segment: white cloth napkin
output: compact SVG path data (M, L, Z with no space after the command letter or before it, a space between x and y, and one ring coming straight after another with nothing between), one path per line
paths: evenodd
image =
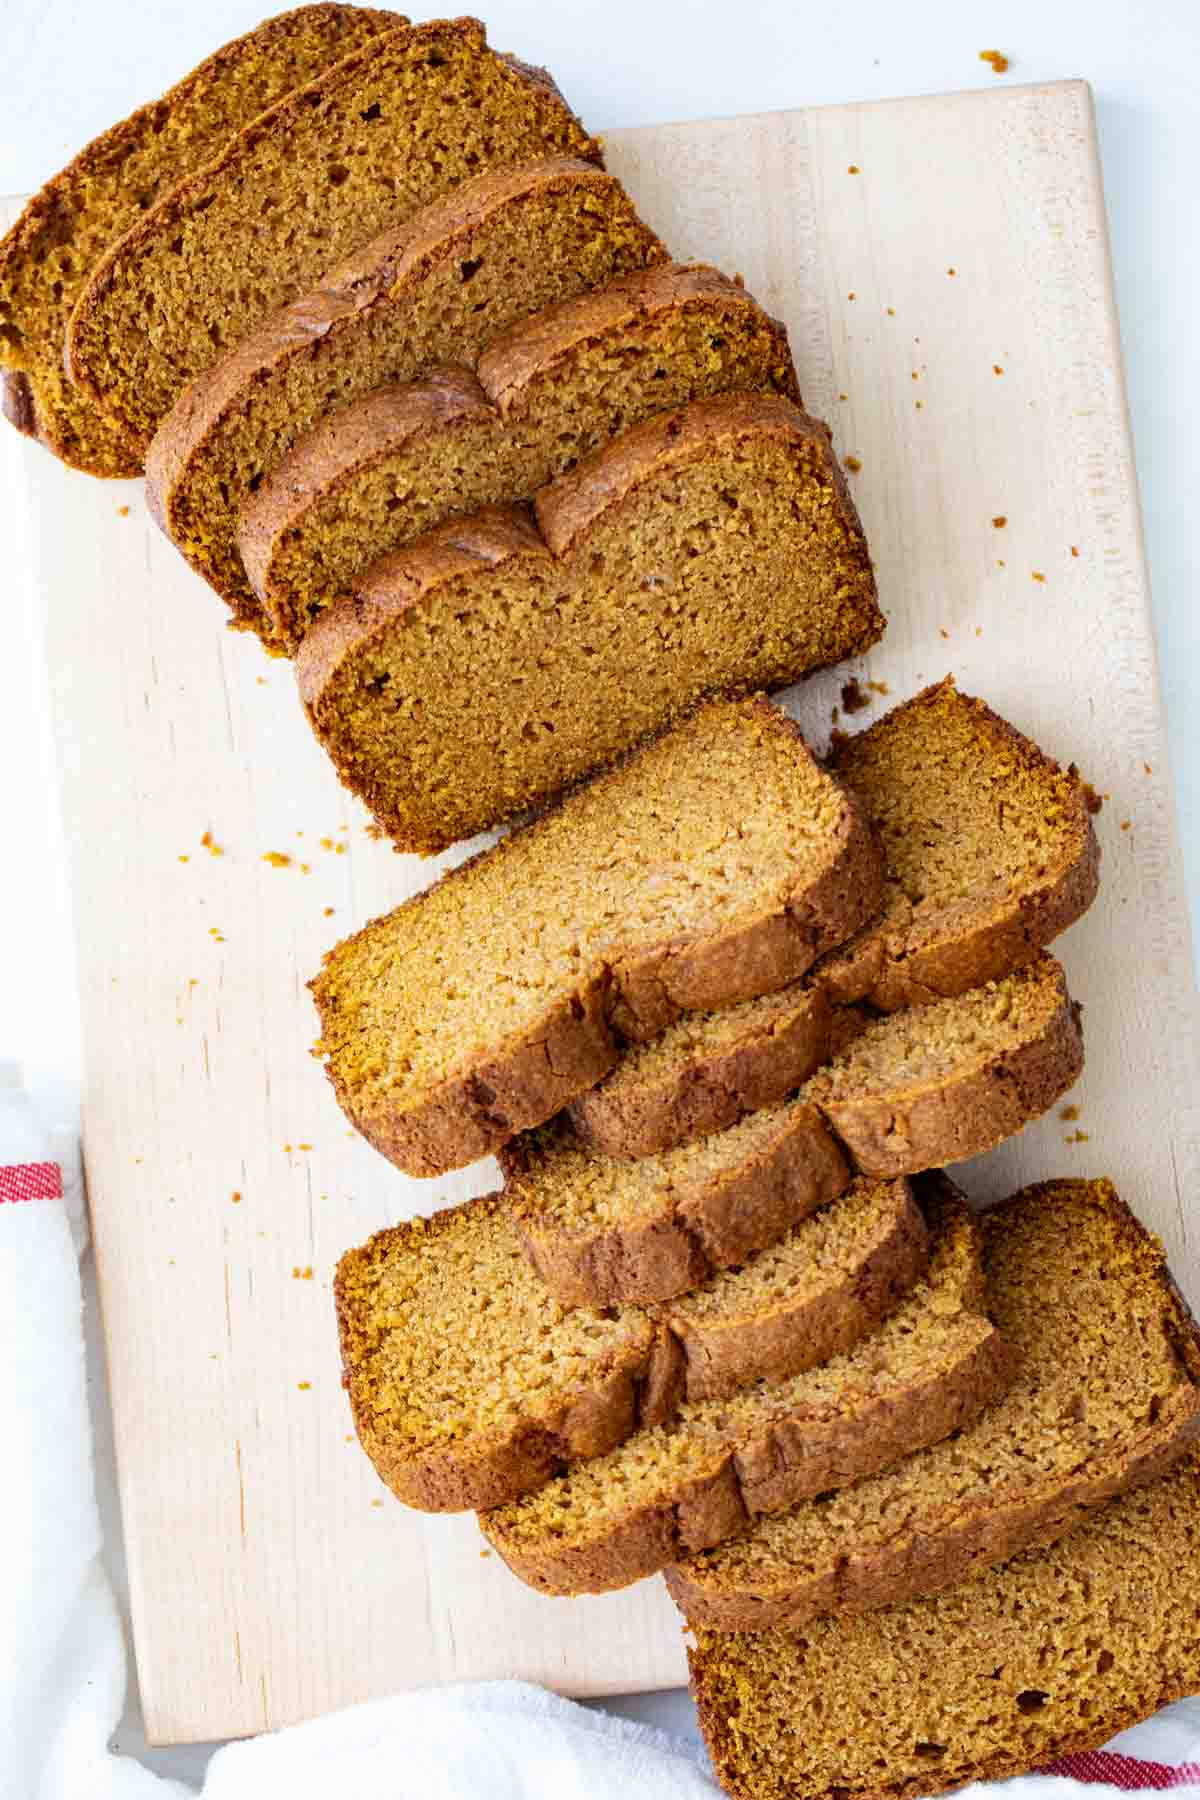
M194 1791L108 1749L123 1703L127 1670L121 1624L104 1568L93 1478L77 1254L84 1227L78 1195L55 1199L57 1168L7 1131L11 1116L0 1103L0 1554L0 1800L188 1800ZM687 1743L652 1729L597 1713L526 1684L504 1681L402 1695L219 1750L208 1767L203 1800L562 1800L713 1800L718 1791L706 1766ZM1200 1793L1200 1701L1183 1703L1116 1741L1109 1753L1071 1763L1071 1776L1039 1776L1008 1784L1004 1800L1059 1800L1153 1787Z

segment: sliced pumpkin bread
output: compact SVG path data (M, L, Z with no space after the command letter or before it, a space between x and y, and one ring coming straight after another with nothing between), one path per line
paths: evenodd
M780 396L720 396L647 420L590 455L536 497L537 524L520 508L491 508L451 521L386 557L361 578L355 598L323 612L300 646L296 674L310 721L344 783L362 798L399 848L435 850L536 805L670 723L707 694L776 688L871 645L883 631L867 549L826 430Z
M765 1375L790 1374L858 1341L891 1311L925 1269L928 1253L925 1223L905 1183L862 1183L771 1251L710 1283L672 1308L604 1314L560 1308L530 1268L502 1197L495 1194L382 1232L341 1259L334 1286L346 1382L359 1439L385 1483L409 1506L438 1511L494 1506L536 1488L570 1460L602 1454L639 1426L668 1420L683 1399L723 1394Z
M959 1588L864 1616L819 1619L798 1632L698 1633L688 1659L700 1723L720 1785L737 1800L911 1800L968 1784L1042 1770L1066 1756L1092 1751L1162 1707L1200 1691L1200 1642L1191 1587L1200 1558L1200 1453L1193 1452L1152 1485L1113 1499L1058 1543L1022 1554ZM1117 1781L1125 1771L1096 1768L1086 1779ZM1154 1768L1135 1764L1137 1780ZM1041 1793L1059 1784L1038 1782Z
M851 1041L791 1098L750 1113L725 1131L637 1160L605 1155L582 1144L566 1118L513 1139L501 1152L502 1165L530 1256L551 1289L566 1303L604 1305L681 1293L708 1268L725 1266L766 1243L848 1180L851 1167L880 1177L910 1174L984 1151L1005 1140L1047 1110L1083 1068L1082 1038L1061 967L1046 955L999 982L949 1000L868 1021L857 1019Z
M786 985L872 914L881 892L878 849L843 790L813 760L795 726L768 701L713 702L617 767L332 950L312 987L322 1025L319 1047L342 1110L377 1148L412 1174L436 1174L484 1156L522 1129L540 1124L607 1073L617 1059L619 1041L642 1041L661 1032L685 1010L710 1008Z
M1076 1081L1084 1066L1079 1010L1068 993L1064 971L1054 958L1043 953L1014 973L963 994L876 1019L809 1082L803 1094L825 1117L859 1169L877 1175L908 1174L982 1153L1010 1137L1047 1110Z
M237 619L269 639L273 629L250 584L236 543L240 505L299 436L327 414L386 383L413 378L446 362L473 361L490 337L540 305L606 283L615 275L662 261L666 253L613 176L579 158L549 157L481 174L386 232L324 275L319 286L275 313L186 389L157 432L147 459L148 491L154 515L191 564L230 604ZM443 413L462 400L460 387L443 382L431 400Z
M950 677L890 712L866 731L836 742L829 762L859 795L880 832L888 862L888 891L882 917L827 960L820 973L834 1000L865 1001L887 1011L963 992L1008 972L1033 957L1088 909L1097 892L1099 853L1082 782L1073 767L1065 770L979 700L961 693Z
M670 1423L636 1432L614 1451L571 1467L523 1499L482 1514L481 1528L515 1574L543 1592L563 1594L616 1589L747 1529L755 1515L788 1507L804 1496L843 1486L967 1425L1001 1392L1011 1373L1009 1351L985 1313L977 1231L966 1206L953 1195L938 1193L928 1203L932 1250L928 1272L877 1330L854 1348L785 1381L757 1383L721 1400L686 1402Z
M499 1152L507 1190L531 1260L550 1290L565 1304L603 1306L670 1299L769 1244L850 1185L850 1166L817 1111L800 1099L752 1113L730 1128L672 1150L632 1161L607 1157L579 1145L566 1121L558 1120L516 1138Z
M68 324L66 351L71 378L124 428L130 447L142 450L185 386L281 305L314 287L329 269L365 242L482 171L560 154L598 158L599 153L546 74L489 50L481 23L462 17L417 25L397 24L238 131L215 158L172 190L108 251L91 273Z
M719 392L776 392L800 401L785 332L739 284L704 265L671 265L619 277L605 288L551 306L494 338L478 361L475 380L466 369L441 371L423 382L383 387L321 420L295 444L243 503L237 540L250 582L282 642L294 649L317 613L348 592L366 565L447 518L488 503L522 499L573 467L580 457L647 416Z
M1143 1230L1107 1181L1062 1180L1027 1189L983 1217L984 1261L990 1314L1021 1359L1017 1375L1004 1398L952 1442L938 1444L839 1494L820 1497L759 1524L744 1538L691 1560L667 1575L672 1595L692 1622L729 1630L805 1625L816 1615L881 1607L966 1580L991 1564L1061 1535L1112 1494L1161 1472L1200 1431L1200 1337L1181 1297L1169 1279L1160 1245Z
M104 478L133 477L141 472L142 458L121 430L67 379L63 368L63 336L74 305L101 256L169 190L207 164L243 126L346 56L406 21L394 13L349 5L313 4L280 14L220 49L165 94L96 138L34 196L0 244L0 399L5 417L71 466Z

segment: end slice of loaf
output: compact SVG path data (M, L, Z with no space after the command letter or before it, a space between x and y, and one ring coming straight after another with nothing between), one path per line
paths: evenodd
M905 1183L861 1183L822 1215L798 1228L776 1248L715 1279L676 1305L648 1313L563 1311L529 1266L502 1196L493 1195L377 1234L341 1259L334 1287L346 1382L359 1439L383 1480L408 1505L435 1511L497 1506L541 1485L567 1462L604 1453L639 1427L667 1421L683 1400L726 1394L757 1379L791 1374L859 1341L892 1310L925 1270L929 1247L923 1218Z
M1043 1768L1062 1757L1094 1749L1165 1705L1200 1690L1200 1643L1187 1582L1200 1562L1200 1454L1193 1453L1153 1485L1112 1500L1060 1543L1024 1554L957 1589L861 1617L821 1619L799 1632L698 1633L688 1660L701 1725L719 1782L736 1800L903 1800Z
M350 5L312 4L278 15L220 49L161 97L96 138L34 196L0 244L0 402L6 418L74 468L109 479L139 475L142 456L131 449L124 434L64 375L63 336L76 301L100 258L164 193L208 163L240 128L364 44L406 22L396 14Z
M778 709L760 700L712 703L614 770L571 794L556 808L334 948L313 984L329 1075L343 1111L377 1148L412 1174L436 1174L484 1156L524 1128L540 1124L607 1073L617 1059L619 1039L642 1041L662 1031L686 1010L702 1010L784 986L869 917L882 891L878 848L843 789L814 762L795 726Z
M363 243L484 170L560 154L597 158L600 154L546 75L489 50L479 21L464 18L396 28L354 53L241 129L215 160L175 188L111 248L90 275L67 328L66 351L71 378L122 426L131 444L143 449L185 386L276 308L313 287L328 270Z
M1097 892L1099 851L1081 782L1074 768L1064 770L981 701L959 692L950 677L890 712L867 730L837 743L830 764L854 789L880 831L888 863L888 887L883 916L830 958L820 973L833 998L843 1003L864 1000L887 1011L962 992L1007 973L1035 955L1086 911Z
M670 265L619 277L604 288L546 308L494 338L478 361L476 382L463 370L407 386L387 386L326 417L302 437L243 503L237 543L252 586L282 642L294 649L317 614L352 589L355 578L374 560L450 517L486 504L527 498L608 439L651 415L721 392L776 392L800 402L785 332L738 284L705 265Z
M755 1514L783 1509L805 1496L845 1485L971 1423L1002 1390L1011 1373L1009 1352L985 1313L977 1231L961 1200L939 1193L928 1204L933 1249L928 1272L872 1336L821 1366L775 1384L761 1382L723 1399L685 1403L671 1424L637 1432L608 1455L574 1465L533 1494L481 1516L483 1531L516 1575L542 1592L565 1594L616 1589L747 1529Z
M1072 1530L1091 1507L1161 1472L1200 1431L1200 1337L1167 1272L1161 1248L1139 1225L1108 1182L1063 1180L1027 1189L984 1216L984 1260L990 1314L1021 1360L1008 1394L952 1443L938 1444L837 1495L824 1496L757 1525L750 1535L671 1570L667 1585L690 1622L727 1630L806 1626L815 1615L881 1607L975 1577L984 1567Z
M270 639L272 628L250 585L237 545L239 507L297 438L325 415L384 384L412 379L445 363L471 363L492 336L542 304L603 284L619 273L664 260L666 253L615 179L579 157L547 157L479 175L384 233L324 275L319 286L276 312L186 389L160 426L147 459L148 493L154 515L191 564L230 604L238 620ZM473 397L443 383L432 404L444 415Z
M852 1178L847 1161L815 1109L800 1099L756 1112L721 1133L634 1161L604 1156L581 1146L564 1120L521 1135L499 1152L507 1191L530 1258L548 1287L563 1303L599 1306L670 1299L779 1239L793 1225L845 1190Z
M296 672L309 719L344 783L361 797L400 848L433 850L509 818L605 764L712 692L743 693L787 685L807 671L865 649L883 632L866 545L825 429L778 396L710 398L631 428L536 496L537 527L518 509L485 509L439 528L384 559L362 577L355 600L325 611L302 643Z
M1064 970L1045 952L1033 963L971 992L875 1020L807 1084L803 1095L822 1112L860 1170L877 1175L909 1174L979 1154L1006 1140L1042 1114L1075 1082L1084 1067L1079 1011L1068 993Z

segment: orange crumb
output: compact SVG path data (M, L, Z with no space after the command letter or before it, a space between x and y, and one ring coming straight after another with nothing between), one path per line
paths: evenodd
M335 909L331 906L326 906L323 910L323 916L330 917L334 915Z
M353 1443L355 1440L353 1433L346 1433L344 1439L344 1441L348 1443Z
M855 164L850 164L847 171L850 175L856 175L861 172L859 166Z
M1032 579L1036 582L1044 584L1046 581L1046 577L1044 573L1037 570L1031 571Z
M270 851L263 854L262 860L275 868L285 868L291 866L292 858L288 854L276 851Z
M952 266L947 268L947 275L950 277L954 277L957 275L957 271L955 267Z
M193 989L199 985L199 978L189 978L187 985L189 989Z
M993 373L997 376L1002 376L1005 372L1002 366L998 365L993 365Z
M234 1190L231 1195L231 1204L240 1204L242 1200L242 1193L238 1190Z
M890 693L890 689L887 683L873 680L869 680L867 685L870 690L882 696L888 696Z
M1098 793L1090 783L1084 781L1082 789L1084 799L1087 810L1093 817L1101 811L1104 803L1103 796Z
M190 856L186 854L180 854L177 860L181 863L185 864L190 862Z
M861 460L857 457L853 455L847 455L844 459L845 466L850 472L855 473L859 472L863 466Z
M486 1559L491 1557L491 1551L486 1549L481 1549L478 1553L481 1559Z
M1130 831L1132 822L1131 819L1126 819L1120 822L1120 828L1122 832Z
M848 394L845 392L839 392L837 397L841 401L846 401L848 398Z
M306 875L311 873L311 865L302 862L299 866L301 873Z
M1071 544L1070 549L1071 557L1078 558L1080 554L1079 548Z
M331 837L325 836L319 839L320 847L326 851L334 849L334 842Z
M216 927L209 927L209 934L216 942L225 942L224 934Z
M223 847L216 843L210 830L206 830L203 834L200 841L202 847L206 849L212 856L219 857L225 854Z
M948 631L943 628L939 628L940 636L944 639L948 640L950 635Z
M1064 1142L1068 1144L1077 1143L1075 1144L1088 1142L1090 1138L1090 1134L1077 1129L1074 1133L1068 1135L1064 1138Z
M305 1391L310 1390L312 1385L310 1381L302 1381L297 1384L298 1389L301 1391Z
M1064 1107L1060 1110L1059 1117L1066 1122L1073 1122L1079 1118L1080 1115L1079 1106L1072 1104Z
M340 842L335 845L335 854L340 855L344 855L346 852L346 846L344 842Z
M298 1265L294 1265L292 1271L292 1279L312 1281L313 1277L313 1270L311 1266L302 1267Z
M129 516L130 509L128 505L124 505L117 508L117 516L124 518Z
M911 379L915 381L919 380L920 376L918 371L915 370L911 372Z
M256 683L259 685L266 685L266 679L260 675L256 677Z
M1151 763L1143 762L1143 767L1145 774L1149 775L1153 772Z
M286 1154L291 1154L293 1149L292 1143L288 1142L283 1145L283 1149Z
M1002 529L1007 526L1008 520L1007 515L997 515L992 517L992 526L997 529Z
M993 49L979 51L979 59L990 65L995 75L1001 75L1008 71L1010 65L1009 58L1000 51Z
M297 1144L297 1149L302 1152L310 1152L313 1148L313 1144L305 1142L301 1142Z
M1006 568L1006 562L1002 559L997 559L997 566L1000 568Z
M856 291L849 291L846 298L850 301L854 301L856 298Z
M381 826L375 822L371 822L364 829L367 836L375 840L384 840L387 834Z
M372 1508L381 1509L383 1505L382 1499L375 1498L371 1500L370 1504Z
M890 306L886 308L887 315L894 317L895 315L895 309Z
M841 700L843 709L847 715L852 715L871 705L869 698L860 685L856 676L841 687Z

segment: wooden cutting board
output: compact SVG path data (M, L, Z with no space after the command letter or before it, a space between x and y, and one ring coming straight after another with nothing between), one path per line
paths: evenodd
M602 1600L543 1601L512 1580L467 1518L423 1518L392 1503L354 1443L340 1386L329 1284L337 1254L384 1223L488 1187L491 1164L427 1186L402 1178L348 1130L308 1049L316 1031L305 983L332 941L437 875L439 865L392 856L340 790L300 717L289 669L223 628L224 613L149 523L140 490L73 477L31 447L23 462L48 645L80 953L86 1047L85 1145L108 1346L140 1680L150 1738L164 1742L255 1732L417 1683L522 1675L577 1695L679 1684L686 1674L679 1622L656 1581ZM1197 1066L1192 974L1089 91L1072 83L612 133L609 162L677 253L742 271L750 288L788 324L809 409L831 421L872 541L890 632L867 666L819 675L794 695L796 713L820 746L849 673L871 682L869 717L950 670L1062 759L1076 759L1102 794L1103 898L1062 949L1084 1011L1090 1061L1070 1124L1055 1114L965 1176L972 1195L989 1200L1029 1177L1107 1172L1166 1242L1185 1285L1200 1298L1197 1226L1183 1200L1197 1191Z

